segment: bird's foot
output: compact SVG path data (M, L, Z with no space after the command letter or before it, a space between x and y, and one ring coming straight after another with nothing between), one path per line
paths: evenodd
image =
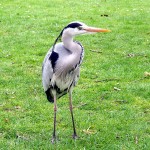
M72 138L73 136L73 140L74 138L75 140L79 138L76 134L73 134Z
M53 136L51 140L51 142L53 145L56 141L56 136Z

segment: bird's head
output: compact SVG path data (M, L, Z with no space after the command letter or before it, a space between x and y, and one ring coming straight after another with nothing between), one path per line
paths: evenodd
M81 22L77 21L73 22L72 22L67 25L61 32L55 41L53 46L54 48L54 46L60 38L64 35L70 36L74 36L82 34L94 33L101 32L110 32L110 30L106 29L92 27L88 26L85 24Z
M94 33L99 32L110 32L110 30L106 29L92 27L88 26L85 24L81 22L75 21L77 22L72 22L70 23L63 29L62 34L66 34L69 35L74 36L82 34Z

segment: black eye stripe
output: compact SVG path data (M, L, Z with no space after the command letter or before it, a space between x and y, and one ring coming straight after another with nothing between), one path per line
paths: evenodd
M72 23L67 26L64 28L76 28L82 26L80 23Z

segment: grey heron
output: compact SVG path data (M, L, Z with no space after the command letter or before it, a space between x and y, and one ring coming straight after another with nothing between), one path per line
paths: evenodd
M73 129L73 138L76 139L77 137L74 120L73 114L72 99L72 94L73 88L76 84L79 78L80 70L80 66L82 62L84 54L84 50L83 47L80 42L74 41L74 36L82 34L90 33L103 32L109 32L110 30L92 27L90 27L83 23L76 21L78 22L73 22L69 23L66 27L65 26L59 35L56 39L51 49L47 53L43 62L42 71L42 81L44 89L45 92L48 100L49 101L54 103L54 128L53 132L52 141L53 143L56 139L56 125L57 99L66 94L69 93L69 102L71 115L72 119ZM63 42L57 43L60 38Z

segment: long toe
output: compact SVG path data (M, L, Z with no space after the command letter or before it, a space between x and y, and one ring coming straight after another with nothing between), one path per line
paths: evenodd
M53 145L56 141L56 137L53 136L51 140L51 142Z
M75 134L73 134L72 138L73 136L73 139L78 139L79 137Z

